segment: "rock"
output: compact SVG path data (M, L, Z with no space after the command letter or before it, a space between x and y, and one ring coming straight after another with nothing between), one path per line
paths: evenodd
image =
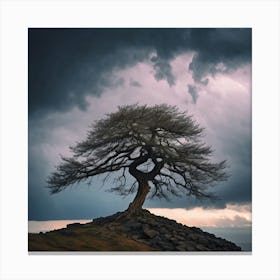
M195 245L196 244L192 244L188 243L186 245L186 251L197 251Z
M140 222L136 222L132 221L127 223L126 222L126 227L127 227L133 230L138 229L139 229L143 226L142 225Z
M180 242L177 242L176 247L184 248L185 252L186 251L188 243L187 245L187 242L182 241L178 241Z
M198 235L195 233L191 233L193 234L190 234L186 237L190 240L197 241L198 239Z
M70 228L82 226L81 225L80 223L73 223L71 224L67 224L67 228Z
M141 234L134 234L130 237L133 237L131 238L135 240L142 239L144 236Z
M182 251L186 251L186 247L184 246L179 245L179 246L174 247L177 249L175 250Z
M164 226L159 226L158 229L162 235L166 235L166 234L170 235L170 233L168 229Z
M173 237L169 239L174 245L177 245L181 243L181 240L179 240L175 237Z
M199 251L208 251L208 249L204 246L200 244L198 244L194 247Z
M202 233L202 230L199 228L195 227L191 227L192 230L197 233Z
M180 235L176 235L176 239L180 241L185 241L185 238L184 237Z
M171 244L170 243L161 241L161 242L158 243L158 246L159 244L161 250L166 251L174 251L175 249L175 247Z
M144 228L143 230L144 234L150 238L152 238L159 234L159 232L155 230L151 229Z
M155 246L163 241L162 240L158 235L156 236L149 241L150 244L154 246Z
M165 236L164 237L168 239L169 239L173 236L171 234L167 233L163 235Z
M137 239L137 241L141 242L147 245L151 245L151 244L150 240L144 239ZM156 247L155 246L155 248L156 248Z
M208 246L210 242L209 239L206 239L208 238L201 235L199 236L198 237L197 242L203 245Z
M114 214L108 217L100 218L94 220L90 223L90 227L98 226L105 227L115 234L122 234L131 240L143 243L159 251L236 251L240 251L241 249L233 243L221 238L219 238L212 234L207 233L196 227L190 227L177 223L176 221L154 215L144 209L141 213L137 213L137 215L131 216L122 216L122 213ZM74 228L76 232L76 228L85 226L78 223L67 225L67 229L71 232L64 232L65 235L71 235ZM107 235L107 239L111 239Z

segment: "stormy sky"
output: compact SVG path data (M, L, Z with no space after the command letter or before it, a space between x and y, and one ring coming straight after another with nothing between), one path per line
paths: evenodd
M211 29L88 29L32 29L28 33L28 134L29 138L28 179L28 198L29 220L74 219L88 219L109 214L126 209L133 196L122 198L115 194L106 192L106 185L101 189L102 177L93 179L90 186L85 183L73 186L56 195L50 195L46 185L46 179L60 161L60 155L70 155L68 147L85 138L89 125L100 118L106 113L115 111L119 105L140 103L151 105L165 103L178 106L182 111L187 110L205 129L205 142L213 147L214 153L213 161L226 159L230 166L228 171L230 175L228 181L217 184L213 189L220 198L216 202L198 201L188 198L174 198L169 202L162 200L146 200L144 207L159 209L175 209L200 207L214 209L225 209L250 207L251 203L251 40L251 29L231 29L227 28Z

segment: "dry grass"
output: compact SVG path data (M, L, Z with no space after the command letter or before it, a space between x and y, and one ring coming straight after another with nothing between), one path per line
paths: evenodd
M33 234L29 233L28 238L28 245L29 251L155 251L155 249L143 243L130 239L124 234L111 231L105 227L87 224L76 227L53 231L43 234Z

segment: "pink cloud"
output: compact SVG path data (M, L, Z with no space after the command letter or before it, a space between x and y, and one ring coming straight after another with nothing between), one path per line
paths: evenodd
M225 209L206 209L199 207L194 208L189 210L182 208L149 208L148 210L152 213L157 215L166 217L177 221L188 226L205 227L250 227L252 222L252 217L249 204L243 205L234 205L228 204Z

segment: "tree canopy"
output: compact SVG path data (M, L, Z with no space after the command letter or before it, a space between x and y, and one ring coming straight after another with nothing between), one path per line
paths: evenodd
M210 162L214 151L202 141L203 131L199 124L194 121L193 117L184 112L180 112L177 107L164 104L152 106L134 104L120 107L116 112L107 114L104 118L97 121L91 125L85 140L70 148L73 153L73 157L62 157L62 161L47 180L51 193L56 193L75 183L86 180L100 174L105 174L104 180L111 175L115 175L115 184L110 190L115 191L122 195L126 195L137 190L137 194L130 208L141 208L146 196L150 192L151 197L168 198L168 194L179 196L186 195L202 198L209 198L213 196L208 190L215 182L225 180L227 176L226 171L226 160L216 163ZM128 180L130 174L134 181Z

